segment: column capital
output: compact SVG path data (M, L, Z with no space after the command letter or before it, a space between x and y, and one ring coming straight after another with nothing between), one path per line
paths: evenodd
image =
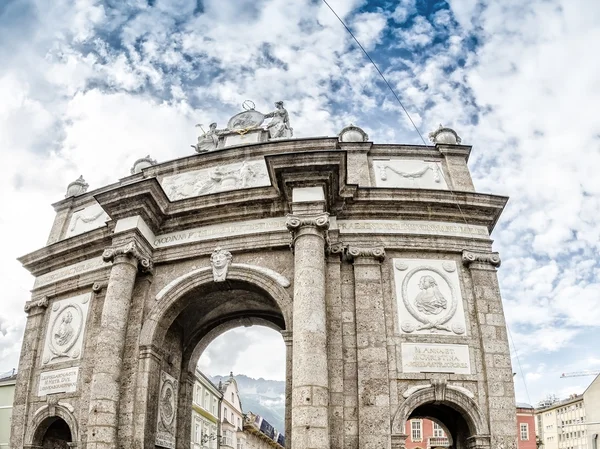
M323 211L323 213L307 215L295 215L289 214L287 215L286 226L290 232L295 232L299 231L302 227L310 227L315 228L322 231L326 231L329 227L329 213Z
M152 272L153 268L153 262L151 256L137 241L132 239L130 241L111 246L105 250L102 256L105 262L115 262L120 258L133 259L138 263L138 267L143 271Z
M374 259L381 263L385 258L385 249L381 246L357 246L349 245L346 250L347 258L353 262L355 262L359 259Z
M47 295L42 297L43 298L33 301L29 301L25 303L24 307L24 311L30 315L37 314L43 312L43 310L47 308L49 303Z
M501 260L498 252L475 252L467 250L463 250L462 257L463 265L470 268L475 269L494 270L501 265Z

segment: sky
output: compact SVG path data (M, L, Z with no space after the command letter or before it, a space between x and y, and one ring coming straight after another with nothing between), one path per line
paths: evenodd
M350 122L362 127L375 143L423 143L380 77L322 0L5 0L0 3L0 209L2 305L0 315L0 372L16 367L25 320L23 306L34 281L15 259L44 245L55 214L50 204L63 198L67 184L82 174L93 190L128 175L134 160L149 154L160 162L189 155L197 136L194 124L217 122L220 128L250 98L261 112L271 111L274 101L284 100L296 137L335 135ZM550 393L562 397L583 391L592 377L559 378L562 372L600 369L600 257L600 228L596 222L600 212L600 122L596 108L600 101L600 59L594 55L600 38L600 3L595 0L449 0L329 0L391 83L423 136L441 124L453 127L473 149L469 163L477 190L511 197L492 238L503 259L499 274L506 315L511 330L517 401L535 403ZM276 338L253 328L252 344L234 346L230 363L219 364L212 348L205 354L222 373L246 360L245 375L282 378L282 371L255 366L248 354L261 354L260 341ZM239 339L239 330L222 336L224 342Z

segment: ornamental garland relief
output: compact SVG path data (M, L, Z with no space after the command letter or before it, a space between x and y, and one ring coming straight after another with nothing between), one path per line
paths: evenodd
M466 331L465 316L456 263L452 261L425 259L394 259L394 273L400 333L409 334L429 334L464 335Z
M42 365L46 366L52 364L81 358L83 339L91 294L90 292L85 294L62 300L53 302L51 308L47 326L43 353L42 358Z
M390 159L388 160L377 160L373 161L373 166L375 174L375 183L377 187L414 188L439 189L448 189L442 171L440 162L408 159Z
M176 440L175 438L176 424L177 399L178 383L174 377L163 371L161 371L157 420L156 446L164 447L174 449Z
M105 225L106 222L110 220L109 216L98 203L92 205L73 213L64 237L65 239L71 237L99 228Z

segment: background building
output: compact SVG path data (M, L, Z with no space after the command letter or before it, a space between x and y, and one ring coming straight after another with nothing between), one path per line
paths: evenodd
M196 377L194 385L194 391L192 403L192 421L191 425L192 435L192 449L206 448L211 449L216 449L218 440L219 430L219 405L222 398L222 394L216 386L202 373L196 369Z
M413 419L406 422L405 433L408 437L406 440L406 449L418 449L445 448L450 446L450 442L443 428L437 423L428 419Z
M516 403L517 411L517 441L518 449L536 449L536 442L535 419L534 407L525 403Z
M0 376L0 448L9 447L11 420L13 405L13 401L16 379L16 374L12 373L8 375Z
M244 433L246 437L246 449L269 449L267 448L282 449L285 447L285 439L284 435L278 432L272 425L259 415L256 415L251 412L249 412L244 415Z
M537 434L544 445L544 449L597 449L600 430L600 384L598 375L582 395L572 395L568 399L535 409Z

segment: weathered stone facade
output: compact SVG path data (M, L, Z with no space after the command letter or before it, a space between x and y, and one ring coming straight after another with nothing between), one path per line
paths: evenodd
M19 259L36 278L31 301L24 306L28 317L16 388L11 447L41 447L47 430L60 421L70 428L70 446L90 449L170 447L189 448L193 375L199 356L209 342L224 331L240 325L261 324L281 331L287 348L286 442L295 449L402 449L407 419L427 416L443 423L457 448L511 448L516 440L512 372L496 269L501 262L489 239L507 198L475 192L467 166L470 146L438 143L434 146L379 145L357 139L312 138L272 141L221 149L146 167L112 185L70 196L54 205L58 213L46 247Z

